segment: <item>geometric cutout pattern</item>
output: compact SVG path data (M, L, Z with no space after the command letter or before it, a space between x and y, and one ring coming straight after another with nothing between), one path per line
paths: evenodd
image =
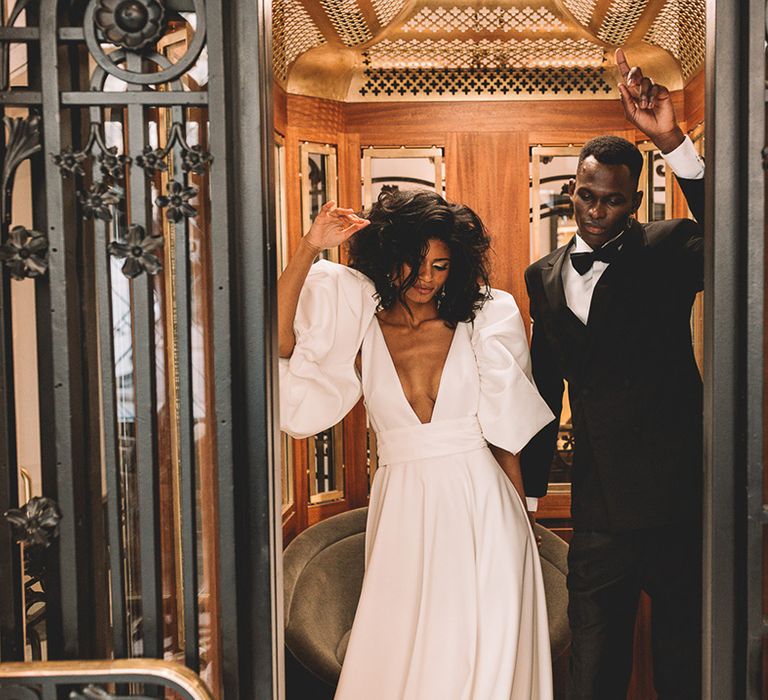
M643 40L666 50L679 61L684 81L693 75L704 62L706 49L706 0L668 0Z
M598 31L598 38L608 43L619 46L624 43L635 27L647 4L647 0L614 0L609 7Z
M355 0L321 0L322 5L336 32L343 43L350 47L356 46L372 39L373 37L364 17Z
M402 32L428 33L447 32L500 32L504 33L515 32L559 32L567 30L567 25L545 8L521 7L468 7L424 7L401 27Z
M564 5L579 22L584 26L589 25L593 15L597 1L598 0L564 0Z
M602 47L586 39L547 39L543 38L520 40L487 39L393 40L384 39L363 52L366 62L373 69L425 68L449 69L492 68L520 67L525 68L575 67L600 67L604 60L604 51Z
M325 39L309 15L298 0L274 0L272 8L273 16L273 69L277 78L282 81L286 80L289 67L298 56L315 47L325 43Z
M604 67L574 67L542 68L509 67L499 68L449 69L407 68L376 69L366 64L364 72L365 81L359 92L360 96L421 97L452 95L475 96L502 95L592 95L612 93L613 86L604 79Z
M381 27L386 26L403 8L405 4L405 0L372 0L372 4L378 20Z

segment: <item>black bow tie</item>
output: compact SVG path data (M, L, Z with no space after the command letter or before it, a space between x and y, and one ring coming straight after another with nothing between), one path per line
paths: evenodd
M612 242L590 252L575 252L570 254L571 261L574 268L580 275L584 275L592 268L594 261L601 261L609 264L617 260L620 250L620 245L615 241Z

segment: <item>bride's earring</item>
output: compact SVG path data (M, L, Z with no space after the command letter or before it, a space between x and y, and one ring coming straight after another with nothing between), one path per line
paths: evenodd
M444 286L440 288L440 289L436 295L436 301L438 308L440 307L444 300L446 295L446 291Z

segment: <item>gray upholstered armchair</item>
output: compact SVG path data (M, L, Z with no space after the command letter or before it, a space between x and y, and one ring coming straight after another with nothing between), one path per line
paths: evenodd
M364 570L364 536L367 508L361 508L334 516L302 532L286 549L284 555L284 593L285 643L290 652L306 669L331 686L335 686L338 680L361 588ZM568 546L563 540L541 526L537 526L537 532L542 538L541 555L553 659L557 660L567 649L570 639L567 616L566 561Z

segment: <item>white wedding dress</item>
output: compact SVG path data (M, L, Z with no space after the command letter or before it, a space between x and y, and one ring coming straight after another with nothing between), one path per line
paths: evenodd
M406 399L376 316L375 288L369 278L349 268L324 261L314 263L301 294L295 324L296 346L290 360L280 360L280 404L282 429L298 438L315 434L339 422L363 395L377 437L379 464L372 487L366 534L366 573L336 695L340 700L549 700L552 696L551 662L545 598L537 548L522 501L488 449L487 442L517 454L535 433L554 418L531 381L528 345L518 309L511 295L495 289L473 323L459 323L446 359L431 422L422 424ZM362 379L357 375L354 358L362 351Z

